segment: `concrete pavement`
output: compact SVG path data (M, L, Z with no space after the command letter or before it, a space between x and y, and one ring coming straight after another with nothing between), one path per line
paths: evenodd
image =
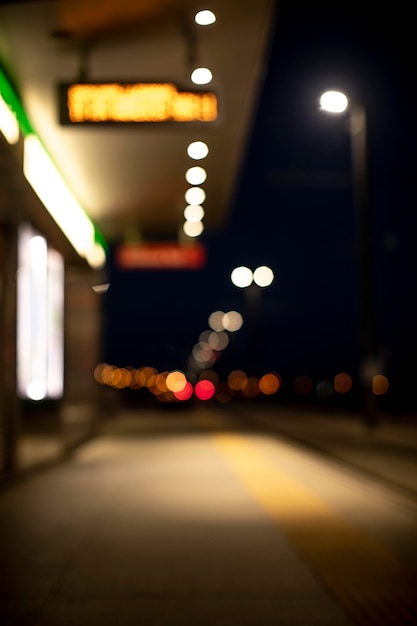
M351 416L313 416L265 406L261 411L188 411L125 412L102 421L100 436L79 449L65 462L7 485L0 492L0 538L1 556L0 622L6 626L64 626L83 625L152 626L301 626L348 626L354 624L387 626L412 624L417 614L408 588L417 580L380 542L358 533L356 523L342 519L317 494L287 476L288 467L301 468L303 453L299 443L296 457L290 461L291 447L255 433L286 429L286 436L344 454L348 459L367 457L364 441L382 466L382 449L393 450L412 441L413 425L407 424L400 437L398 427L378 428L371 437ZM403 553L408 560L407 544L415 535L415 525L402 510L386 523L390 534L393 528L399 533ZM361 496L361 479L354 481L353 512L367 507L368 486ZM316 539L339 543L341 534L344 539L330 561L324 550L317 550ZM336 469L337 493L350 480ZM410 453L405 473L413 471L415 460ZM380 612L381 594L389 603ZM385 455L385 465L398 468ZM363 581L356 581L359 564ZM320 472L327 476L329 467Z

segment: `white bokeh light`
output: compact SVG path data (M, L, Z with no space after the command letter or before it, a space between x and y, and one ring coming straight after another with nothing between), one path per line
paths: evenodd
M186 221L183 225L183 229L185 234L190 237L197 237L202 233L204 229L204 225L201 221L195 222Z
M264 266L260 266L255 270L253 275L254 281L258 286L263 287L269 286L273 282L274 278L273 272L270 267Z
M348 100L345 94L341 92L337 91L326 91L320 98L320 108L325 111L333 113L339 113L343 112L347 109L348 105Z
M204 208L200 205L188 205L184 211L184 217L187 221L192 222L198 222L202 220L205 214Z
M223 326L227 331L231 332L235 332L241 328L243 324L243 320L242 316L239 312L235 311L230 311L225 313L222 320Z
M253 281L253 274L251 270L247 267L243 266L239 266L232 271L231 276L232 283L236 286L242 288L248 287Z
M187 153L190 158L197 160L204 159L208 154L209 150L207 144L201 141L196 141L189 144L187 148Z
M194 84L200 84L198 85L206 84L210 83L212 79L212 72L208 68L202 67L194 69L191 75L191 79Z
M208 25L215 23L216 19L216 17L214 13L210 10L200 10L202 11L198 11L194 18L196 23L203 26Z
M205 191L199 187L191 187L186 191L185 195L185 199L188 205L201 205L205 201L206 197Z
M211 313L208 319L208 322L211 329L215 331L220 331L224 330L223 320L225 315L224 311L219 310Z
M207 178L207 174L205 169L199 166L189 168L186 172L185 177L188 183L194 185L199 185L205 182L206 178Z

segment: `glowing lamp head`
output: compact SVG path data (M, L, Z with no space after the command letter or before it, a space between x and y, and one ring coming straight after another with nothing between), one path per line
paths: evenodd
M344 93L337 91L327 91L321 95L320 100L320 106L321 110L332 113L341 113L345 111L348 107L348 99Z

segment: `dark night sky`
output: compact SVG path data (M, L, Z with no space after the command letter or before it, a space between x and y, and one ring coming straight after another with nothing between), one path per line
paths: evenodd
M201 272L111 273L111 287L105 299L107 324L103 358L118 365L152 365L160 369L182 368L200 333L208 327L207 316L215 309L245 311L244 294L229 282L230 271L237 265L271 265L277 280L263 293L262 356L264 370L273 369L290 378L300 374L329 378L341 370L356 375L358 350L358 271L356 225L350 181L351 161L346 118L327 115L318 110L318 96L327 87L339 87L361 101L366 108L368 121L369 179L378 345L386 371L400 390L415 379L416 313L414 277L417 266L414 241L417 223L416 215L413 78L411 15L397 10L399 5L365 14L367 2L332 8L328 3L289 0L281 2L270 52L270 59L246 158L234 202L223 230L205 237L208 251L208 267ZM219 370L250 367L246 361L248 324L233 339L218 364Z

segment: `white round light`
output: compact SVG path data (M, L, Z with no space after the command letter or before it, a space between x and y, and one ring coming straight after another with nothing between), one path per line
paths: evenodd
M241 266L234 269L231 274L231 280L234 285L238 287L243 288L248 287L252 283L253 279L253 275L252 271L248 268L244 266Z
M236 311L230 311L224 314L223 321L223 325L226 330L230 332L234 332L240 329L243 323L243 319L241 314Z
M254 281L258 286L263 287L269 286L273 282L274 276L273 272L268 266L262 266L257 268L254 272Z
M184 221L183 229L185 234L190 237L196 237L200 235L203 231L204 229L203 223L201 221L197 222L192 222L186 221L185 223Z
M205 191L199 187L191 187L186 191L185 195L185 199L188 205L200 205L205 201L206 197Z
M339 113L343 112L347 109L348 105L348 100L345 94L341 92L337 91L326 91L320 98L320 106L322 110L333 113Z
M184 212L184 216L187 221L192 222L198 222L202 220L205 214L205 212L202 206L200 205L189 205L185 208Z
M201 85L204 84L208 84L212 79L212 73L208 68L200 67L201 68L197 68L192 72L191 76L191 79L193 83Z
M207 144L201 141L196 141L189 144L187 149L187 153L189 157L193 159L198 160L202 159L206 157L209 151Z
M195 16L195 22L199 25L208 25L212 24L216 21L216 17L214 13L212 11L208 10L200 10Z
M223 320L225 313L222 311L218 310L211 313L208 319L208 322L211 329L215 331L220 331L224 330Z
M186 172L185 177L188 183L194 185L199 185L205 182L207 175L206 171L204 168L197 166L189 168Z

